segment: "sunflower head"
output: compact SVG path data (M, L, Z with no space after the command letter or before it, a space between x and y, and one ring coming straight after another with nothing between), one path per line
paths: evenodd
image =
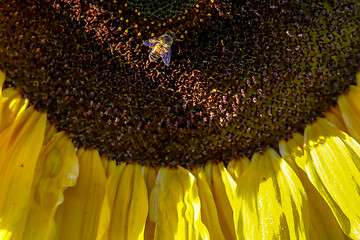
M280 139L289 137L294 132L303 130L305 125L313 120L336 102L338 95L346 90L349 84L354 83L360 57L358 50L359 42L359 10L352 1L311 3L304 1L271 3L262 1L178 1L133 1L120 2L114 1L49 1L39 4L30 1L19 4L12 0L4 4L1 18L12 20L0 25L0 68L7 72L7 85L18 87L37 109L48 113L48 117L59 129L67 132L78 147L97 148L101 153L120 161L154 165L180 165L188 168L214 160L226 162L234 158L260 151L268 146L275 147ZM148 58L151 50L142 44L147 40L157 38L165 34L164 41L173 40L172 34L178 38L171 45L171 61L168 68L159 61L150 62Z

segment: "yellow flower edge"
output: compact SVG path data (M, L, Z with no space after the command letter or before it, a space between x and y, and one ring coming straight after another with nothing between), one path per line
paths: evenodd
M329 110L325 115L307 126L303 134L294 133L292 139L279 141L279 153L269 148L263 154L255 153L251 159L245 158L235 159L226 166L221 163L209 163L204 167L199 167L189 170L183 168L153 167L122 163L118 165L104 157L100 157L98 151L91 149L76 149L64 132L57 132L54 126L46 121L46 114L38 112L13 88L1 90L6 74L0 73L0 239L190 239L360 239L360 131L358 127L360 120L360 87L351 85L349 93L339 96L338 106ZM360 83L360 73L356 78Z

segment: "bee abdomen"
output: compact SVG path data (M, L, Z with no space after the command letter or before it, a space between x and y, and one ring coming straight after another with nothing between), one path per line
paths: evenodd
M161 54L160 55L161 50L160 48L156 46L151 52L150 51L149 58L150 62L152 62L156 61L160 58Z
M160 56L154 53L150 53L149 56L150 63L151 62L153 62L158 60Z

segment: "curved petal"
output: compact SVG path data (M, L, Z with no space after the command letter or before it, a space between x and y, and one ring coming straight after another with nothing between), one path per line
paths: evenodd
M58 132L55 126L56 125L51 124L51 122L47 121L44 140L44 145L46 145L51 139L52 141L54 137Z
M8 145L14 130L16 126L15 121L20 115L24 112L28 105L28 101L23 99L18 91L11 89L5 89L0 96L0 136L0 156L4 156L6 151L7 151ZM0 160L0 170L2 165Z
M0 72L0 126L2 125L2 121L3 113L2 115L3 109L3 105L2 92L2 88L3 84L5 81L5 73L1 71Z
M236 201L235 197L236 191L236 184L222 162L218 164L209 163L205 167L205 176L210 189L212 193L214 198L219 219L221 228L224 235L225 239L237 239L234 223L234 214Z
M158 170L154 167L143 166L143 174L148 192L148 199L150 199L150 195L156 183L157 171ZM151 221L149 215L147 217L145 228L144 239L146 240L150 240L154 239L155 232L155 228L156 226L155 222Z
M336 126L336 127L342 131L347 133L348 135L349 133L349 132L344 122L339 106L335 106L337 107L333 107L324 114L325 118L330 122Z
M237 180L237 198L240 199L239 210L235 212L235 224L236 230L240 239L307 239L308 235L308 210L306 194L302 185L296 174L288 164L272 149L267 149L264 154L255 153L252 158L250 164L240 176Z
M250 164L250 160L246 157L238 159L236 159L230 161L227 167L227 169L229 173L235 181L237 183L239 178L248 167Z
M9 139L7 147L4 152L0 157L0 196L7 196L0 198L0 229L6 229L7 235L4 239L8 238L15 230L19 233L23 230L20 221L24 216L27 205L29 202L34 174L36 165L40 152L42 146L45 133L46 118L46 114L40 113L31 107L27 109L16 118L11 136L7 136Z
M56 239L95 239L98 231L100 214L100 210L104 200L106 179L105 174L98 151L96 150L88 150L80 149L77 153L79 160L79 173L76 185L67 189L64 193L64 202L59 206L55 216L56 228Z
M218 213L214 199L213 195L208 184L206 180L204 168L200 167L193 170L192 171L196 178L196 182L198 186L199 191L199 195L201 203L201 214L202 220L207 228L209 232L210 239L217 239L219 240L226 239L222 231L219 220Z
M135 164L121 164L112 172L108 180L106 192L111 214L108 236L104 239L119 239L130 240L143 239L146 219L148 212L148 195L145 182L142 173L142 166Z
M207 229L201 220L200 199L199 200L198 190L194 176L187 170L181 167L177 167L177 169L172 169L168 167L161 167L158 173L156 184L152 191L150 201L151 205L149 214L152 221L156 222L155 237L154 239L175 239L179 240L188 239L209 239L209 234Z
M63 131L54 135L52 139L42 148L36 167L34 175L33 186L30 201L28 207L28 213L23 222L24 228L25 229L24 234L18 235L19 231L15 232L13 237L16 239L47 239L51 236L54 236L55 228L53 218L58 205L63 202L63 192L67 187L75 185L79 169L75 148Z
M15 120L28 106L28 100L22 98L20 92L12 88L8 88L3 91L1 97L0 106L1 104L0 111L1 109L0 116L1 120L0 125L0 132L4 131L7 127L13 124Z
M349 91L347 95L341 95L338 100L338 104L345 124L348 130L350 135L358 142L360 142L360 127L359 129L360 121L360 87L350 86L350 87ZM358 76L358 82L360 82L360 76L358 73L357 78Z
M360 151L360 146L355 140L345 133L341 131L325 119L320 118L312 124L306 127L305 132L305 151L304 164L299 166L307 173L309 179L328 204L333 212L345 234L352 238L356 239L360 238Z
M282 140L279 144L279 147L281 155L289 164L293 168L297 174L303 185L307 195L308 200L310 223L309 235L309 239L317 240L330 239L335 239L339 240L343 239L347 239L346 235L344 234L330 208L320 194L312 184L309 180L306 173L301 169L297 166L295 162L302 163L304 162L304 138L301 134L293 134L293 138L287 141Z

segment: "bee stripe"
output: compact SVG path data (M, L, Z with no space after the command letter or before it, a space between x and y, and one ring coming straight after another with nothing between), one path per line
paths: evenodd
M162 48L158 46L155 46L153 50L151 52L149 56L150 61L154 61L158 60L161 56Z

